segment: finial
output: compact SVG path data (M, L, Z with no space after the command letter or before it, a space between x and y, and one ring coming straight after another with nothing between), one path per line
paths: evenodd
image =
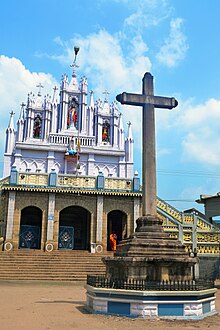
M76 58L80 48L76 46L74 48L75 57L74 60L72 64L70 64L70 67L73 67L73 72L72 77L76 77L76 68L80 67L76 64Z
M74 50L75 56L74 62L76 62L76 58L80 48L76 46L74 46Z
M131 122L130 120L127 124L130 128L131 125Z
M10 112L11 117L12 116L16 113L12 110L11 112Z
M107 95L108 97L109 93L106 89L103 93L105 96L105 102L108 102Z
M53 89L54 91L53 95L52 102L54 102L56 92L58 89L56 85Z
M21 108L22 109L27 105L23 102L20 104Z
M36 87L40 88L39 89L38 94L38 96L41 96L41 88L45 88L44 87L40 82Z

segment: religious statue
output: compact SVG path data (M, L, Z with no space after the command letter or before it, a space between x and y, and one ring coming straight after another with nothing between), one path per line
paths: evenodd
M38 117L36 117L34 121L33 136L35 138L40 138L41 136L41 119Z
M77 125L78 113L78 107L76 102L74 101L76 100L72 100L70 104L70 106L68 112L67 124L68 128L72 126L73 123L74 127L78 126Z
M102 127L102 142L108 142L106 143L110 142L110 125L107 121L105 122L104 123Z

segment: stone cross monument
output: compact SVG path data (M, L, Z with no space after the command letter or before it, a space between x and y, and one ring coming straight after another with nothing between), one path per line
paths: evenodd
M142 212L143 216L151 215L152 216L156 216L157 213L156 208L156 167L155 144L155 129L154 108L162 108L171 109L177 106L178 102L173 98L154 96L153 76L148 72L143 76L143 81L142 94L123 93L116 96L117 101L118 101L122 104L133 105L138 106L142 106L142 145L143 143L142 152L142 175L143 207Z
M137 219L137 227L133 235L122 240L118 245L113 257L104 257L103 260L106 266L106 274L108 278L118 279L123 280L132 279L152 281L172 280L187 280L192 278L192 267L198 260L189 256L181 242L174 238L170 238L168 233L164 232L162 225L162 220L157 216L156 199L156 178L155 131L154 108L164 108L171 109L177 106L178 102L173 98L154 96L153 77L150 73L145 73L143 80L143 94L138 94L124 93L117 95L116 99L123 104L135 105L143 107L143 126L142 130L143 138L143 164L142 168L143 186L143 201L142 216Z

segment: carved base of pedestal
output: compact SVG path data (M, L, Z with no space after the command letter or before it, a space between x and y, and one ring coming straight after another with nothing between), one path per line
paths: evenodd
M188 280L192 279L192 267L198 262L198 258L193 258L189 256L181 242L175 239L170 238L167 233L163 231L162 222L157 217L149 216L144 216L137 219L137 228L135 233L129 238L121 241L117 247L114 257L106 257L102 259L106 266L106 276L121 279L142 279L151 281L174 280Z
M106 266L106 276L109 278L123 279L126 280L132 279L152 281L160 282L161 281L187 281L192 279L192 268L193 264L184 260L178 261L174 259L173 260L163 259L155 257L156 258L124 257L107 257L103 260Z

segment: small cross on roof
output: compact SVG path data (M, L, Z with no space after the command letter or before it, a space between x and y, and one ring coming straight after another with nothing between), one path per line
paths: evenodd
M38 94L38 96L41 96L41 88L45 88L44 87L40 82L36 87L40 88L39 89Z

